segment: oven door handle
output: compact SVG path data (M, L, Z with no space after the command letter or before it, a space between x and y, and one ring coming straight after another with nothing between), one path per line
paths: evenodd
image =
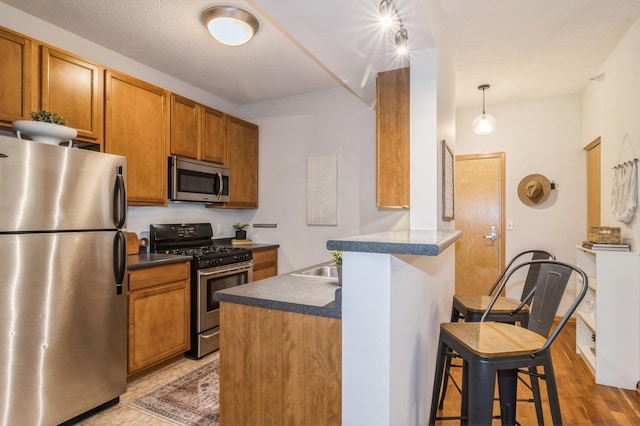
M221 269L218 269L214 271L210 272L206 272L198 271L198 275L201 277L209 277L209 276L225 274L225 275L229 273L240 272L248 271L251 267L251 265L242 265L244 266Z

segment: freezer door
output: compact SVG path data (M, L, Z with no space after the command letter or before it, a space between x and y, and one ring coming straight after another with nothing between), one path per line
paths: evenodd
M0 424L57 425L117 397L126 391L127 329L126 304L127 282L124 274L123 289L119 294L115 278L122 263L121 247L117 248L118 232L94 232L0 235L0 282L2 293L0 297L0 400ZM126 267L126 246L123 266Z
M126 157L69 148L0 136L0 233L39 231L82 230L96 230L122 228L126 226Z

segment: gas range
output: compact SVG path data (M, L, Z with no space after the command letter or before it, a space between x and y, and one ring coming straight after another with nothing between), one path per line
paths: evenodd
M193 260L197 262L198 269L227 265L235 263L243 262L252 260L252 254L251 250L245 248L221 246L201 246L203 247L185 248L177 248L165 250L161 253L192 256Z
M253 272L252 251L247 248L214 244L212 226L208 223L198 223L196 224L154 224L150 226L150 249L152 253L174 254L191 256L190 317L191 317L190 348L185 355L191 358L200 358L219 348L220 317L219 304L214 297L215 292L235 286L246 284L252 281Z
M200 223L196 224L155 224L150 226L150 249L152 253L174 254L192 256L197 269L228 265L252 260L252 251L246 248L217 245L212 244L213 231L210 223Z

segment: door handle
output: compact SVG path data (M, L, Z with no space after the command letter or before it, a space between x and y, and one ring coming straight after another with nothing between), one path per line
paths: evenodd
M497 240L497 232L496 234L497 229L496 226L491 226L490 231L492 232L488 235L484 235L484 239L487 239L493 241Z

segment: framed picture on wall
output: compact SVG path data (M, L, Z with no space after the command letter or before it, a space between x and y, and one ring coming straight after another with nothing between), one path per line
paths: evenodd
M442 150L442 184L443 220L449 221L454 219L454 156L450 148L447 144L445 140L441 140Z

